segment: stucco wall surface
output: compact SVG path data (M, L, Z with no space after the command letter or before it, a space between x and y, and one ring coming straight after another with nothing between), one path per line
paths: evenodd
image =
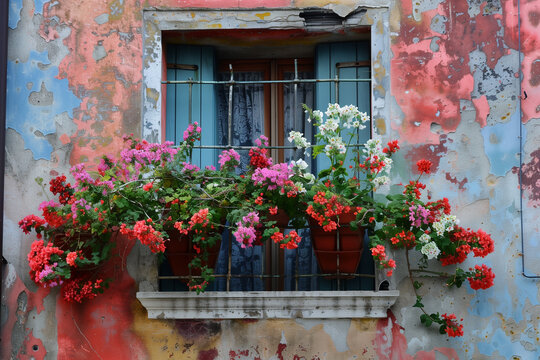
M432 161L436 168L427 181L435 196L451 199L463 226L480 227L494 236L496 251L485 261L496 272L495 287L481 291L463 290L443 291L440 284L427 282L422 291L433 293L432 304L464 319L465 337L448 339L420 326L410 284L401 272L394 276L401 295L386 319L216 321L150 320L134 294L147 279L148 253L132 243L120 244L121 251L106 269L116 280L104 295L84 305L67 304L55 290L38 288L29 278L26 258L32 239L17 228L17 221L35 210L45 195L33 179L38 176L46 179L68 171L73 164L118 151L122 133L142 134L143 82L143 8L264 8L271 14L273 8L323 6L345 15L358 6L356 1L300 0L219 0L158 1L154 0L9 0L9 20L4 228L4 256L8 262L3 271L2 290L0 359L33 359L361 359L537 359L540 355L540 299L539 290L540 260L538 226L540 195L540 0L394 0L389 2L390 82L382 82L376 91L389 94L388 118L376 122L376 131L385 139L399 138L402 146L396 177L408 178L410 166L423 157Z

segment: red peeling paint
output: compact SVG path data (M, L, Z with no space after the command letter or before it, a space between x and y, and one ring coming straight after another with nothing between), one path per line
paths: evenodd
M465 185L468 181L468 180L466 177L464 178L460 181L457 180L457 177L451 177L453 176L449 173L446 173L446 180L447 180L452 183L458 185L458 189L463 190Z
M213 348L213 349L201 351L198 353L197 360L212 360L217 359L219 355L217 349Z
M537 79L537 75L536 68L538 59L540 59L540 49L538 50L529 52L528 54L524 54L524 56L522 64L523 76L522 90L528 94L526 99L522 93L522 99L521 104L523 113L522 118L523 123L525 123L531 119L540 117L540 80ZM533 86L538 80L539 84L535 86Z
M540 58L537 58L532 62L530 72L530 77L529 82L531 86L536 86L540 85Z
M445 155L447 150L446 142L448 138L446 134L442 134L440 137L440 144L427 144L415 146L415 147L408 151L405 157L409 160L413 167L412 171L418 175L418 170L415 164L420 160L425 159L431 161L432 164L431 169L432 172L436 172L439 166L440 162L440 157Z
M53 20L48 16L48 12L50 3L45 3L42 10L43 16L43 20L40 25L39 34L45 41L49 42L55 39L59 38L59 35L55 28Z
M28 335L27 335L23 344L23 348L20 349L17 355L17 360L43 360L47 354L47 352L41 340L34 337L31 330Z
M31 354L36 358L42 358L46 354L46 350L41 340L34 337L31 330L27 326L28 316L31 311L35 309L38 315L44 310L43 300L51 293L51 289L39 287L36 292L31 292L24 284L17 275L13 282L9 287L3 288L3 304L6 308L7 319L2 319L3 322L0 334L1 335L0 358L5 359L11 358L12 352L21 356L25 354ZM12 335L14 331L15 326L23 326L26 330L26 335L19 349L13 349ZM4 272L3 286L7 283L6 278L9 274L9 271ZM18 302L23 292L26 296L26 300L22 303ZM34 351L31 347L38 345L38 350ZM31 353L28 349L32 349Z
M135 283L126 270L126 257L134 246L134 242L123 237L118 237L117 244L112 258L100 270L104 277L113 277L110 288L94 299L81 304L75 303L68 303L61 298L57 302L56 310L58 341L58 359L67 359L71 360L84 359L102 359L106 358L119 360L144 359L148 358L143 342L138 338L132 330L133 321L132 306L135 301Z
M516 44L511 47L517 50L517 37L519 33L521 42L522 70L523 77L522 82L522 90L526 92L528 96L524 100L524 94L519 94L523 97L521 102L522 110L522 122L526 123L531 119L540 117L540 80L538 79L537 60L540 59L540 36L538 16L540 13L540 3L537 1L520 1L520 17L521 23L518 32L517 13L517 0L504 2L506 12L514 16L505 17L505 37L506 43L509 43L509 37L513 36Z
M233 351L235 350L230 350L229 352L229 356L230 360L239 360L241 356L242 357L248 357L249 355L249 350L245 349L247 350L238 350L238 352Z
M71 141L68 135L67 134L63 134L60 136L60 140L64 145L70 142Z
M278 348L276 352L276 356L277 356L279 360L284 360L283 353L283 351L287 348L287 344L281 343L279 343L278 346Z
M480 125L481 127L485 127L487 124L487 115L488 117L490 111L489 104L485 95L481 96L472 100L474 106L476 110L476 120Z
M63 43L71 52L61 60L58 79L67 79L70 87L76 96L83 102L79 109L74 110L74 122L77 128L74 138L70 162L73 164L80 161L92 160L103 154L117 154L122 144L118 139L122 135L140 127L140 94L142 75L142 42L140 12L134 4L124 4L122 15L117 20L111 15L108 22L101 25L92 19L110 11L108 2L83 2L75 6L71 6L67 3L57 4L44 13L45 20L53 20L49 29L54 30L54 27L68 24L72 31Z
M396 319L392 312L388 310L388 316L384 319L380 319L377 323L377 335L374 340L375 350L379 360L392 360L396 359L405 360L433 360L437 358L436 353L440 353L446 356L448 360L459 360L457 353L454 349L441 347L437 347L430 351L419 351L413 356L407 353L407 340L404 334L404 328L396 323Z
M490 109L486 99L473 100L471 96L474 86L474 80L469 67L469 53L478 49L485 53L487 66L493 69L501 57L506 55L505 47L500 45L504 40L501 36L500 25L501 15L495 14L484 16L482 11L472 19L468 14L468 4L464 1L447 1L440 4L437 9L426 11L421 14L422 22L416 22L412 15L413 8L406 2L402 2L403 10L400 21L400 32L392 46L392 53L397 54L391 62L392 78L392 92L404 115L403 123L397 129L403 139L412 144L438 143L438 135L431 132L430 123L437 122L446 133L455 131L461 119L459 106L460 100L464 99L473 101L477 110L477 121L483 125ZM431 21L437 15L443 16L447 19L444 33L438 33L430 28ZM430 47L433 37L438 37L438 51L434 52Z

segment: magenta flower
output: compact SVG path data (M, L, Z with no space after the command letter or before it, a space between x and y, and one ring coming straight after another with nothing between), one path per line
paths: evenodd
M234 168L238 166L240 162L240 155L233 149L228 149L230 150L225 150L219 155L219 159L218 162L220 165L220 169L227 168Z
M423 224L429 224L429 222L428 218L430 214L429 210L420 205L412 205L409 209L409 219L411 222L412 226L416 227L420 227Z
M241 222L237 222L238 229L233 234L233 235L242 248L250 247L254 246L253 245L254 240L255 242L256 236L255 228L251 226L247 227L243 226Z

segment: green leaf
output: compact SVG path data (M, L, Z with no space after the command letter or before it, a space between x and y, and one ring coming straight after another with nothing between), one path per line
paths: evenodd
M422 297L421 296L417 296L417 298L416 303L412 306L414 307L423 308L424 306L422 302L420 301L422 301Z
M414 281L413 285L415 289L420 289L418 288L422 287L423 284L417 281Z
M430 316L426 314L422 314L420 317L421 323L425 325L426 327L430 327L432 325L433 321Z
M439 332L440 334L444 334L446 333L445 328L446 330L446 325L441 325L439 328Z
M323 178L328 176L331 172L331 169L325 169L320 171L318 176L320 177L318 178Z

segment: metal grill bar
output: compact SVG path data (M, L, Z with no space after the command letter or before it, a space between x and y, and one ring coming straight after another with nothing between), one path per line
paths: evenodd
M371 82L371 79L341 79L337 78L331 79L302 79L280 80L263 80L241 81L237 81L231 78L232 79L228 81L198 80L162 80L160 84L189 84L212 85L237 85L260 84L284 84L315 83L332 82L336 83L343 82Z
M192 124L192 97L193 85L228 85L228 130L227 145L202 145L194 146L195 149L223 149L250 150L253 146L232 146L232 110L234 86L265 84L294 84L293 101L293 108L296 109L298 102L298 84L321 83L334 83L336 102L339 102L339 83L345 83L353 82L357 83L366 82L370 83L373 79L369 78L341 79L337 73L334 79L298 79L298 60L294 59L294 79L286 80L269 80L235 81L233 67L229 63L230 81L193 80L191 77L187 80L175 80L161 81L161 84L181 85L187 83L189 96L189 110L188 121ZM332 274L300 274L298 267L298 250L295 255L296 259L292 276L294 277L294 290L298 290L300 278L331 278L337 280L337 287L339 290L342 279L365 278L375 279L376 275L372 274L352 273L339 273L339 254L337 260L338 273ZM214 274L214 278L226 278L226 292L230 291L231 279L235 278L270 279L274 281L284 277L280 274L264 274L265 261L260 262L263 269L260 274L232 274L232 235L229 228L229 240L227 266L227 274ZM191 275L191 267L187 276L158 276L158 280L175 280L201 278L201 276ZM364 62L353 62L349 63L337 63L335 68L348 67L369 66ZM272 149L295 150L297 146L282 146L272 145L265 148ZM198 68L188 65L180 65L176 68L182 69L186 67L197 72ZM363 144L349 144L345 146L360 148L366 146ZM297 117L296 110L293 110L293 124L297 123ZM338 232L337 250L340 251L340 240ZM276 244L272 244L273 249Z

